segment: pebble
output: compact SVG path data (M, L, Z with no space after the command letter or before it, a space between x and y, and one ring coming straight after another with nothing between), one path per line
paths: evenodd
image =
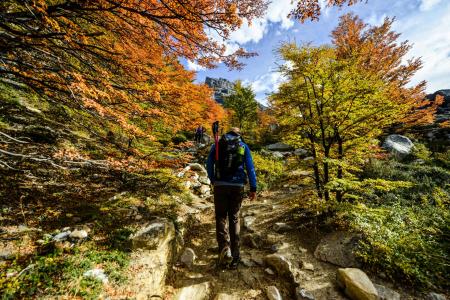
M267 269L266 267L265 272L270 275L275 275L275 273L272 269L268 268Z

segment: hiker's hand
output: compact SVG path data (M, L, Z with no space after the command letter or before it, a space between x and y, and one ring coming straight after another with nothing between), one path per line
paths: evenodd
M248 196L248 197L250 201L254 201L256 198L256 192L250 192Z

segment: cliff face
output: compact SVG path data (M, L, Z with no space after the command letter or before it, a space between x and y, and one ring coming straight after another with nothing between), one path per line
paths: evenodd
M442 89L444 90L439 90L432 94L427 95L426 98L432 101L434 101L438 95L444 97L444 101L442 105L437 109L436 116L436 123L440 123L445 121L450 120L450 89Z
M436 149L450 146L450 128L441 125L445 122L448 122L450 119L450 89L443 89L435 92L426 96L427 99L434 101L438 95L444 97L444 102L437 108L435 120L434 124L428 127L425 134L428 139L431 143Z
M214 90L214 97L215 101L221 104L223 104L224 100L224 96L225 97L231 94L233 90L233 83L223 78L217 78L219 79L207 77L206 76L205 83L207 85Z

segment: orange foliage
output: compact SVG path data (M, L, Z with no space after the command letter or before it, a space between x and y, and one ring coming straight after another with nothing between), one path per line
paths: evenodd
M439 104L439 101L432 102L425 98L425 80L411 87L407 87L415 73L422 67L422 61L418 58L413 58L406 61L406 63L402 64L403 59L412 46L408 41L397 43L400 34L391 30L394 19L386 18L381 26L369 26L358 17L351 14L342 15L339 25L332 33L333 43L336 47L337 54L339 58L357 59L359 66L364 69L375 74L389 84L389 94L391 98L401 103L404 110L398 119L404 124L408 126L422 125L434 122L434 115Z

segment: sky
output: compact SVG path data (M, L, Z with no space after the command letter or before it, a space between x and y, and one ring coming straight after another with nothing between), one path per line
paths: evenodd
M374 25L380 25L385 17L396 17L393 28L396 32L401 33L400 40L408 40L413 46L406 58L421 57L423 61L423 68L417 72L411 84L417 83L423 80L427 81L426 93L432 93L440 89L450 89L450 0L371 0L350 7L338 8L324 8L319 22L307 22L303 24L286 16L293 7L291 0L273 0L264 17L254 20L250 28L246 22L238 31L234 32L226 43L229 51L233 51L240 46L250 52L257 52L259 56L241 60L247 65L240 71L230 70L221 63L216 69L205 69L190 61L183 62L188 69L197 71L197 77L196 82L203 83L206 77L225 78L231 81L241 80L247 85L251 85L259 102L267 105L267 95L277 90L282 79L280 74L276 72L277 68L282 62L276 54L276 49L281 43L294 41L299 44L308 42L317 45L329 44L331 40L330 33L336 26L341 15L352 11L367 23ZM322 5L327 0L320 0Z

